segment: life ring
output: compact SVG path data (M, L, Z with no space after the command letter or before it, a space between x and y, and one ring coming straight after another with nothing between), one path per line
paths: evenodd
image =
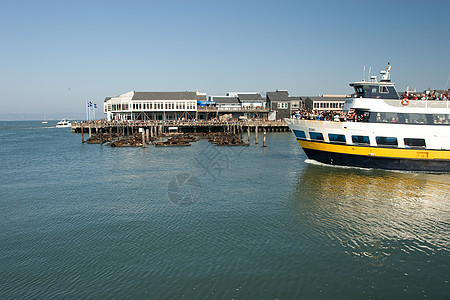
M402 99L401 103L403 103L401 104L405 106L409 104L409 100L407 98L403 98L405 99Z

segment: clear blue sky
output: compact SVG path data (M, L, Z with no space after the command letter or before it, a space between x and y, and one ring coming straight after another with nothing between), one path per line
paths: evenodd
M85 101L92 100L101 106L105 97L118 95L130 91L169 91L198 90L209 95L222 95L229 91L273 91L286 88L293 96L352 93L348 83L362 78L364 64L375 75L391 61L392 66L391 77L400 92L408 86L419 89L445 89L450 72L450 0L368 1L321 1L244 1L187 1L167 0L163 1L109 0L44 1L0 0L0 87L1 115L16 113L52 114L59 113L85 113Z

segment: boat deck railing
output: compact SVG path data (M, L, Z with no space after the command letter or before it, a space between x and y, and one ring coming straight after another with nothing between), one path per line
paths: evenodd
M395 107L400 107L421 108L450 108L450 101L438 100L408 100L408 104L404 105L401 100L383 100L389 105Z

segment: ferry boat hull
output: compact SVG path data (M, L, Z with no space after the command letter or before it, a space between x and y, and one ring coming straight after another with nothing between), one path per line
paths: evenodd
M317 121L311 120L285 119L308 158L325 164L352 167L392 170L425 172L450 173L450 150L444 149L428 149L424 147L409 147L402 143L404 137L418 137L431 130L427 125L417 125L412 127L407 125L375 124L351 122ZM378 136L394 135L398 137L399 145L395 147L385 147L371 144L361 145L351 142L354 135L368 135L372 142ZM449 140L450 126L441 126L434 130L433 139L427 139L430 145L442 145L442 141ZM336 134L345 137L345 141L339 142L330 141L330 135ZM321 134L324 140L315 140L311 134Z
M432 172L443 173L450 172L450 160L440 159L430 159L425 158L433 154L429 151L420 151L409 149L405 149L403 154L400 150L392 156L377 156L373 148L367 149L363 149L363 147L351 146L346 147L339 152L321 150L319 143L312 142L313 145L298 141L308 158L325 164L374 169L396 170L405 171ZM366 154L361 154L365 152L369 152ZM411 158L415 156L417 158Z
M364 80L349 84L356 91L351 97L347 98L343 106L343 113L352 112L351 116L352 122L347 121L343 122L306 120L293 118L285 120L301 146L309 158L325 164L367 168L410 171L450 173L450 101L427 101L417 100L410 102L407 92L402 100L390 79L389 73L391 68L389 62L386 70L380 72L382 78L379 83L374 75L369 81Z

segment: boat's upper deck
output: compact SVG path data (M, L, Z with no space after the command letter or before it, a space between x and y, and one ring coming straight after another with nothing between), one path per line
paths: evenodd
M377 81L377 76L372 76L369 81L361 80L363 81L354 82L349 85L354 88L355 92L351 98L347 98L343 107L343 112L349 112L350 110L361 111L383 112L406 113L418 114L422 113L431 114L450 114L450 101L430 100L417 100L401 99L394 85L391 81L389 75L391 67L389 63L385 71L381 71L381 80Z
M354 89L356 93L352 97L361 98L367 98L388 99L393 99L398 100L399 96L392 82L381 82L371 81L369 82L361 81L359 82L355 82L350 84Z
M389 75L391 66L388 62L388 66L384 72L384 70L380 72L381 76L382 76L380 82L377 81L377 76L371 76L369 81L361 80L363 81L355 82L350 84L354 89L356 93L352 97L359 98L365 98L388 99L399 99L399 95L395 88L394 84L391 81Z

